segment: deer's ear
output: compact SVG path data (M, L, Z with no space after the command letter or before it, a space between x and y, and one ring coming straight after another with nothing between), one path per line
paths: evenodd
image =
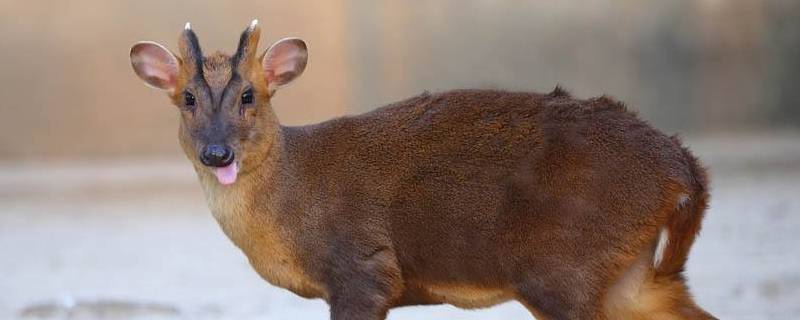
M131 49L130 56L132 66L136 74L149 86L171 92L175 91L179 62L175 55L163 46L154 42L144 41L136 43Z
M279 87L287 84L302 74L306 66L308 56L307 51L307 47L304 41L298 38L285 38L273 44L265 53L262 59L262 65L270 94Z

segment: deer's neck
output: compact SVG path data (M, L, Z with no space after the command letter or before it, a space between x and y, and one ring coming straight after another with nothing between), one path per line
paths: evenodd
M281 187L272 183L276 172L280 171L278 159L281 155L281 139L279 132L275 138L263 145L267 154L254 156L241 160L239 176L236 182L230 185L221 185L209 168L195 163L195 168L206 197L211 212L221 225L228 236L235 240L239 235L235 233L246 231L235 228L234 224L254 221L248 221L258 212L259 217L266 218L273 217L272 189Z
M250 168L244 167L243 173L233 185L222 186L208 169L200 167L196 168L211 212L224 232L245 254L256 271L265 279L274 285L286 288L302 296L317 297L322 295L318 285L313 283L299 265L293 240L286 230L291 230L289 226L280 226L280 210L278 202L284 187L279 178L281 167L282 139L278 136L267 155L257 165Z

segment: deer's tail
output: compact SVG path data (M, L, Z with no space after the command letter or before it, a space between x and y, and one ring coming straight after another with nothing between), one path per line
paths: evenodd
M685 148L681 147L688 169L686 173L686 192L679 195L675 210L666 223L659 231L657 243L653 257L653 265L656 276L679 276L683 270L691 247L701 227L701 223L708 205L709 198L708 189L708 180L706 171L695 157Z

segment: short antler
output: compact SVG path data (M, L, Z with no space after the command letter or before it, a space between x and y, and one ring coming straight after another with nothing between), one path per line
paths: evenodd
M188 68L194 68L193 72L197 74L202 74L203 54L197 37L191 27L191 23L187 22L184 29L179 38L179 49L182 58Z
M231 60L232 67L235 69L239 69L239 66L246 66L250 63L253 62L256 56L256 52L260 36L260 28L258 25L258 20L254 19L246 29L242 32L237 49ZM236 70L242 72L243 70Z

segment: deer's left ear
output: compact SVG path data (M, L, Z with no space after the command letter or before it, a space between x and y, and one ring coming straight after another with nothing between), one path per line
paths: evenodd
M175 89L179 63L178 59L167 49L163 46L157 43L148 41L137 42L131 49L130 56L132 66L136 74L149 86L171 92Z
M306 66L308 56L307 51L307 47L304 41L298 38L285 38L272 45L265 53L262 59L262 66L270 93L272 93L278 88L289 83L302 74Z

